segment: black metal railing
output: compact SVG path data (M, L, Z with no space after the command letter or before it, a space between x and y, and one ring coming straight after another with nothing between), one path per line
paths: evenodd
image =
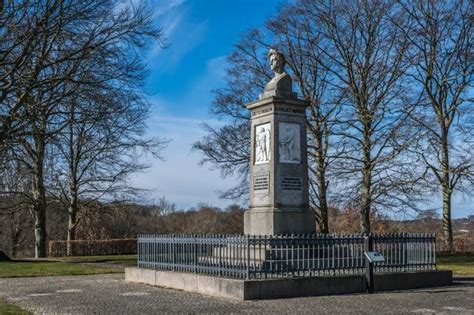
M236 235L138 235L138 266L142 268L195 273L235 278L251 279L268 278L331 275L346 275L365 274L365 251L372 250L379 251L384 256L385 262L374 263L375 273L389 273L436 269L435 252L435 235L409 234L379 235L364 236L360 235L308 234L310 235L286 235L264 236ZM367 248L367 238L370 238L372 249Z

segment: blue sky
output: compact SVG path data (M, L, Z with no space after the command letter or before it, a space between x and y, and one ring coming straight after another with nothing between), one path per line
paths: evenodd
M134 177L132 182L140 187L151 189L150 200L164 196L180 208L188 208L202 202L215 206L226 207L232 201L219 199L217 191L233 187L236 179L230 178L223 179L218 171L209 170L209 166L199 166L200 153L191 151L192 144L204 135L202 123L218 126L222 124L209 114L212 97L211 90L223 86L227 55L232 51L234 44L238 42L241 33L250 28L261 26L267 18L274 13L280 1L266 0L240 0L236 1L216 0L185 1L180 0L156 1L155 14L157 25L161 26L168 39L169 48L163 49L156 47L152 48L147 59L150 72L146 88L151 95L150 100L153 106L153 114L148 123L150 136L165 137L172 140L164 153L165 161L150 160L151 168L145 172Z
M150 73L145 90L151 94L150 101L153 107L151 118L148 122L149 136L164 137L172 140L164 153L165 161L149 160L151 168L145 172L134 177L133 182L136 186L151 189L149 200L157 199L164 196L180 208L189 208L202 202L221 207L229 205L232 201L219 199L217 191L232 187L237 182L232 178L222 179L218 171L210 170L208 166L199 166L200 153L191 151L192 144L204 135L202 124L206 123L215 126L222 125L209 112L213 96L211 90L223 86L226 65L226 55L232 51L233 45L239 41L240 34L249 28L262 26L265 20L275 13L281 1L275 0L159 0L155 2L155 18L157 25L161 26L168 40L169 48L152 47L147 58ZM458 195L455 197L453 217L464 217L472 213L474 199Z
M149 91L155 93L162 102L175 104L175 106L166 106L162 108L168 114L184 114L206 119L211 98L210 90L221 85L226 63L226 55L232 51L233 46L239 39L241 33L249 28L262 25L267 17L273 14L279 2L270 0L240 0L236 1L210 0L192 1L174 0L158 1L158 11L157 22L163 29L169 40L169 48L163 50L158 48L151 51L149 58L149 63L151 71L148 87Z

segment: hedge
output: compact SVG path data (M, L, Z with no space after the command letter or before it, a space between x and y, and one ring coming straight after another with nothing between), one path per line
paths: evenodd
M137 254L137 239L110 239L108 240L78 240L70 241L73 247L73 255L76 256L105 255L112 255ZM49 257L61 257L67 255L67 241L61 240L56 240L52 241L49 241Z

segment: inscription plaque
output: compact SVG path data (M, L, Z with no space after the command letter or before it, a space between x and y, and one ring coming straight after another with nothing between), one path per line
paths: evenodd
M267 175L263 175L259 176L255 176L254 181L254 191L267 191L269 188L269 176Z
M283 190L292 191L301 191L302 189L302 182L301 178L289 177L284 177L281 182L282 188Z
M279 107L278 109L277 107L277 112L288 113L292 113L303 114L303 115L305 114L305 110L301 110L285 107Z
M259 110L256 110L252 112L252 116L257 116L263 114L268 113L272 111L272 107L265 107L267 108L263 108Z

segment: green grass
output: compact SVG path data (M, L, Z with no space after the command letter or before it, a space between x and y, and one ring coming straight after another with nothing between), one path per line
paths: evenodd
M14 305L6 303L6 302L0 299L0 314L5 315L11 315L15 314L16 315L27 315L32 314L32 313Z
M474 253L444 254L437 254L437 265L438 269L447 270L452 270L454 274L459 275L474 275Z
M80 264L76 263L51 261L52 262L38 261L28 261L15 260L7 262L0 262L0 278L13 277L24 277L47 276L76 275L85 275L109 273L120 273L124 271L120 269L103 267L99 266Z
M79 263L108 263L121 265L128 266L137 266L137 255L104 255L102 256L82 256L62 257L57 259L64 262Z

